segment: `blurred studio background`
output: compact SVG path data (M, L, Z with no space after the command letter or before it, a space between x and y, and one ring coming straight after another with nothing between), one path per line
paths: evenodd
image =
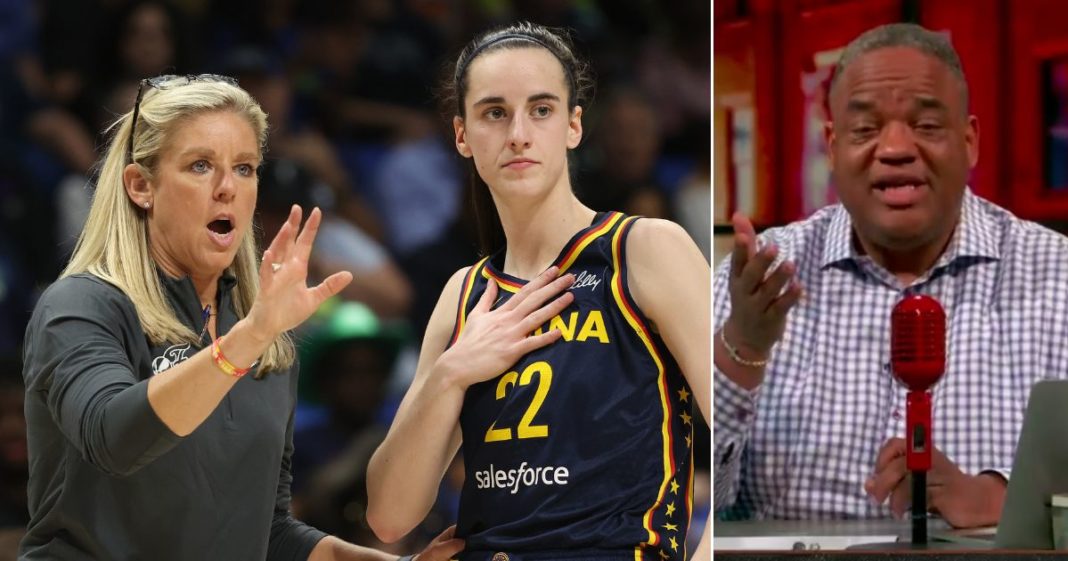
M364 470L414 372L417 348L434 303L450 273L477 260L474 228L466 207L467 180L451 140L451 125L438 115L433 91L442 68L478 30L519 19L571 29L580 53L591 60L597 76L597 95L584 120L585 137L573 160L576 192L592 208L671 218L683 224L709 258L711 218L711 7L706 0L375 0L0 0L0 529L0 560L12 556L19 532L26 522L26 454L20 355L24 328L38 293L57 277L75 243L92 197L94 171L106 126L132 106L139 79L155 75L211 72L234 75L270 115L269 154L260 175L258 217L263 231L274 234L292 203L321 206L326 214L313 256L313 275L321 277L341 268L353 271L355 280L341 297L326 304L298 333L302 366L292 504L298 517L356 543L382 547L366 526ZM407 539L387 549L410 554L455 520L463 467L457 462L449 472L432 513ZM697 471L691 551L709 509L709 435L700 422L694 439ZM760 30L757 13L736 3L724 15ZM748 58L757 68L770 61Z
M867 29L889 22L911 21L947 35L959 53L971 95L971 108L980 122L980 157L969 183L973 191L1024 218L1038 221L1062 232L1068 232L1068 31L1065 20L1068 3L1058 0L717 0L714 4L714 200L715 264L730 252L730 215L737 209L751 216L758 229L800 219L836 199L828 168L821 126L827 117L826 92L833 67L846 44Z

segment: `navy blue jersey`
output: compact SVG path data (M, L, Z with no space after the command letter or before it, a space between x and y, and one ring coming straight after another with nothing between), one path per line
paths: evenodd
M693 397L676 363L655 330L632 300L627 288L625 240L635 218L616 213L598 214L591 226L575 234L554 262L563 272L575 273L573 304L537 331L561 329L562 338L525 356L503 374L467 389L460 416L466 477L460 503L458 535L467 540L463 560L516 561L544 558L613 558L633 560L682 560L686 554L684 544L692 506L692 433ZM464 322L490 281L500 286L498 307L527 282L503 273L503 252L476 263L464 281L452 342L462 335Z

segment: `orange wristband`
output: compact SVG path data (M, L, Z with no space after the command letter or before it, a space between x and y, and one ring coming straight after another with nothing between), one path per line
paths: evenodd
M240 378L249 372L255 365L255 363L248 368L238 368L227 359L222 353L220 346L221 337L214 340L212 347L212 357L214 362L218 368L228 375Z

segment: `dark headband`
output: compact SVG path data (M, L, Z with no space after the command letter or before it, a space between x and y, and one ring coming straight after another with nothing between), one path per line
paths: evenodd
M538 38L529 35L516 33L504 33L474 48L468 56L458 64L454 76L454 81L458 86L470 63L477 57L479 53L494 45L510 40L524 40L541 46L551 53L561 64L565 72L572 92L577 95L577 90L571 70L552 47L547 43Z

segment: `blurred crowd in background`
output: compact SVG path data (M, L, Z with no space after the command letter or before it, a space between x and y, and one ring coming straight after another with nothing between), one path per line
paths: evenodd
M584 114L585 139L572 158L571 171L576 192L592 208L674 219L684 226L709 258L711 52L709 3L703 0L185 0L174 1L0 0L0 528L26 524L26 455L19 356L24 328L39 291L56 279L76 241L92 197L95 168L112 121L131 109L140 79L161 74L221 73L236 77L270 115L269 151L261 172L257 215L261 236L273 236L292 203L321 207L326 215L313 253L312 276L323 277L336 270L351 270L356 278L339 299L329 301L298 333L301 361L301 399L296 422L293 495L295 515L323 529L358 543L380 546L366 525L364 471L414 373L416 354L423 330L442 287L454 271L478 259L473 219L466 203L471 178L453 146L451 122L442 116L434 91L445 66L476 33L494 24L523 20L571 29L578 51L591 61L597 80L597 95ZM463 469L459 459L450 470L432 513L418 530L389 550L411 553L455 520ZM709 509L709 429L697 422L694 528L699 534Z

